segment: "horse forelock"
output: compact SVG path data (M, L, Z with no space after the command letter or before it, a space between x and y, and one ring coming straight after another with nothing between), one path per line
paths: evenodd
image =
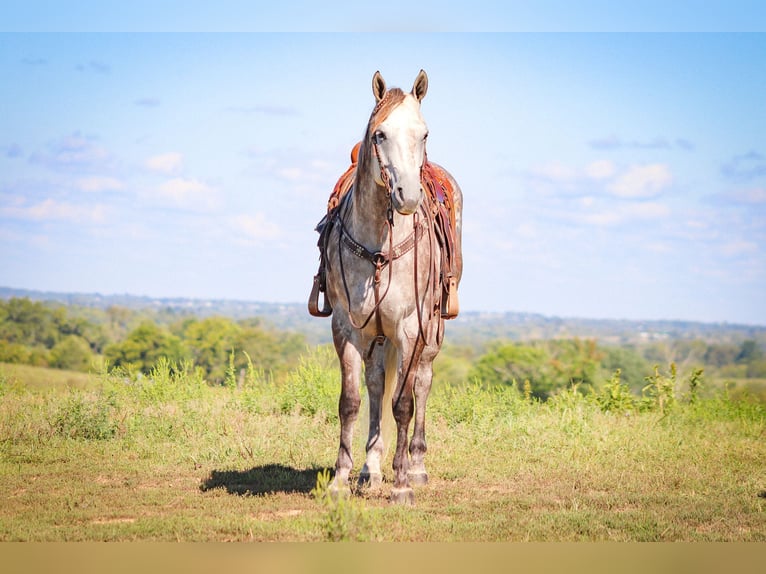
M371 136L381 123L385 121L394 109L402 103L406 99L406 94L399 88L394 87L388 90L376 105L371 114L367 127L360 151L359 160L360 171L365 174L368 170L372 155L371 147L369 144Z

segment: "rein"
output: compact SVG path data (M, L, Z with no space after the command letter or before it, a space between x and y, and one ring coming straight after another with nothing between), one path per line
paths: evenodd
M380 159L380 155L377 144L373 141L373 149L380 168L380 174L389 199L386 215L386 223L389 240L388 252L378 251L372 252L352 237L344 222L344 215L348 208L348 201L342 208L337 210L332 220L340 224L338 234L340 271L349 311L349 320L354 329L364 329L375 315L377 335L369 347L368 358L372 352L375 344L382 345L386 339L383 333L382 319L379 310L382 303L389 291L393 274L392 262L414 249L414 276L416 303L420 338L426 343L422 313L418 292L418 267L417 244L424 232L428 230L429 246L432 247L432 234L429 223L431 214L429 208L423 207L426 218L418 218L416 212L413 218L413 231L402 241L393 246L393 210L389 175ZM375 269L373 280L375 305L360 326L355 323L351 314L351 299L343 263L342 250L343 245L356 256L369 262ZM388 282L385 290L381 295L380 290L381 274L384 267L388 267ZM428 286L432 287L434 277L433 260L429 271ZM426 293L433 291L426 288Z

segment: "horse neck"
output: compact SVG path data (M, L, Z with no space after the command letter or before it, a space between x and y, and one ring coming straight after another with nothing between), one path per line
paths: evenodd
M372 251L379 250L385 251L390 241L396 242L405 237L412 231L412 216L405 216L393 209L393 226L389 227L388 222L388 216L390 205L390 200L386 189L376 183L375 178L369 174L364 174L357 172L350 206L348 219L346 224L355 239L363 244ZM393 236L389 238L389 228Z

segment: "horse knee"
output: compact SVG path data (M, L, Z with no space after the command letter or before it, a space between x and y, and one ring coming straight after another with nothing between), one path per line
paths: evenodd
M342 421L351 418L356 418L358 414L361 402L361 398L358 394L354 396L342 396L339 402L339 415Z
M410 442L409 451L411 455L424 454L427 450L427 446L426 442L424 438L415 436Z

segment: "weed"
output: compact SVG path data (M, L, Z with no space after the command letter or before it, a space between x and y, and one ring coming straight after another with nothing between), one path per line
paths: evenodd
M371 522L366 510L361 501L350 497L336 494L329 490L330 478L330 472L325 469L317 475L316 487L311 491L311 495L316 499L322 510L320 521L320 527L326 540L335 542L340 541L367 541L369 537Z
M690 404L696 404L699 398L698 394L702 386L702 384L704 369L700 368L695 368L689 378L689 400Z
M230 388L237 388L237 377L235 363L235 352L232 348L228 356L228 365L226 369L224 381L224 386Z
M337 406L338 402L340 373L334 365L336 361L333 351L328 347L319 347L302 358L297 368L288 375L287 381L277 387L277 395L280 413L296 413L312 417L318 414L324 415L327 420L338 421Z
M654 374L646 377L647 385L642 389L643 399L642 404L646 410L658 410L662 416L674 407L676 402L675 397L675 389L677 374L677 369L675 363L671 363L669 376L660 373L658 364L654 366Z
M57 410L54 415L51 425L55 433L64 437L89 440L107 440L115 437L118 429L118 422L116 416L118 406L115 395L111 393L98 395L95 400L90 400L80 393L75 393L68 397Z
M623 413L632 411L634 408L634 398L627 385L621 382L621 369L617 368L612 375L609 382L605 383L600 391L595 397L595 401L603 412Z
M431 401L432 409L440 414L451 428L463 424L473 424L485 421L491 421L510 416L518 412L525 403L514 386L494 385L488 387L475 379L471 383L460 385L451 385L439 388Z

